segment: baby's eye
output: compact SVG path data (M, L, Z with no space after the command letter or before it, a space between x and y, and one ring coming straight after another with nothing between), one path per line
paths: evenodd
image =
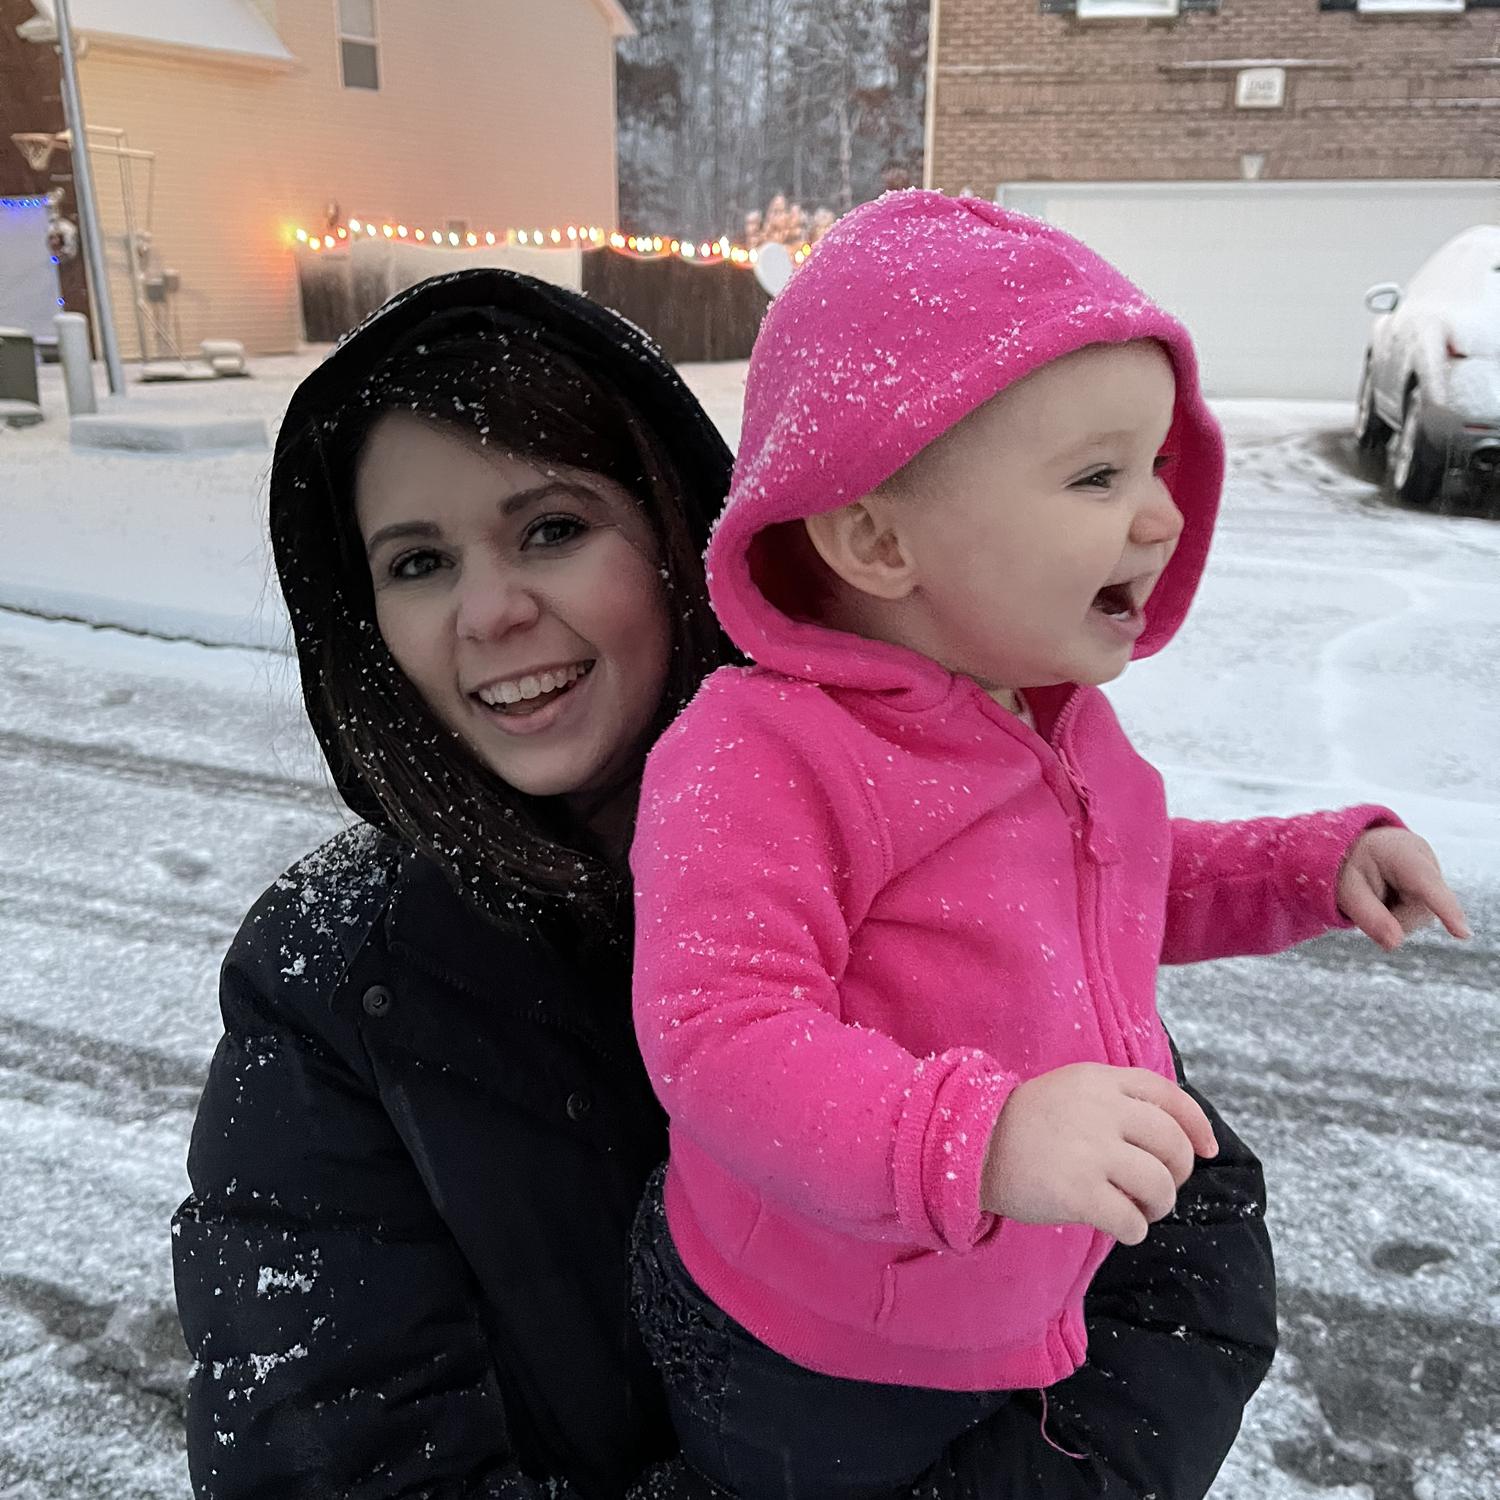
M588 530L587 524L576 516L559 514L539 518L526 529L523 538L523 547L555 548L573 540Z
M1075 487L1085 487L1103 490L1108 490L1113 480L1118 474L1118 470L1110 465L1080 477L1075 483Z
M389 574L392 579L412 580L426 577L443 565L444 560L439 554L429 549L416 549L402 554L395 558L390 565Z

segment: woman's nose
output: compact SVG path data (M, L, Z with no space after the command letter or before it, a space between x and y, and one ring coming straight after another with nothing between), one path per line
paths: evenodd
M458 587L458 597L455 627L460 638L474 640L491 640L534 623L541 613L541 606L536 594L506 568L487 563L466 563Z

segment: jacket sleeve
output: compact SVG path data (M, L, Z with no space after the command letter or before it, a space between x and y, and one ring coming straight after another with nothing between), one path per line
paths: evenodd
M1046 1429L1037 1393L1018 1394L1000 1411L956 1442L913 1493L912 1500L972 1500L991 1495L1017 1500L1203 1500L1239 1432L1244 1409L1271 1366L1277 1340L1274 1264L1264 1216L1264 1181L1259 1161L1207 1101L1188 1085L1213 1125L1221 1153L1211 1161L1199 1161L1171 1215L1155 1224L1142 1244L1112 1249L1090 1289L1085 1306L1089 1343L1087 1361L1075 1374L1047 1391Z
M1228 957L1273 954L1350 924L1337 907L1337 882L1344 862L1360 834L1380 826L1401 826L1399 819L1384 807L1365 805L1334 812L1229 822L1202 822L1175 818L1171 824L1171 859L1162 962L1187 963Z
M370 1085L356 1048L339 1044L327 1002L330 955L316 951L317 916L289 929L283 899L268 896L246 922L222 967L221 1003L225 1027L197 1116L189 1161L192 1192L172 1223L178 1309L194 1364L188 1394L187 1433L192 1482L197 1500L386 1500L420 1494L430 1500L531 1500L568 1492L536 1485L519 1471L508 1448L505 1413L463 1263Z
M981 1051L961 1047L921 1060L887 1037L840 1020L839 979L849 960L851 931L888 875L884 830L863 774L834 738L839 727L793 704L730 706L710 686L660 742L649 759L632 862L637 888L635 1019L641 1053L674 1129L745 1183L840 1232L940 1249L970 1249L994 1222L979 1206L980 1167L992 1126L1016 1081Z

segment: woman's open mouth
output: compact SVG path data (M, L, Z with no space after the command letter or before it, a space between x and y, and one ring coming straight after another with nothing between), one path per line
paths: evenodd
M536 673L527 674L486 684L469 695L486 714L510 732L519 733L537 732L549 726L558 716L561 705L589 675L596 664L592 659Z

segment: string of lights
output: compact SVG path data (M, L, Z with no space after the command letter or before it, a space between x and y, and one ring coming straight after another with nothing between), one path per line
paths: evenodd
M678 259L696 265L729 264L745 268L753 267L759 257L757 249L731 243L726 235L715 241L697 242L680 237L628 234L592 226L573 225L545 230L464 231L435 229L351 218L345 223L315 233L299 227L293 232L297 244L317 253L335 250L362 237L420 244L430 247L460 250L501 245L546 249L606 250L640 260ZM798 264L811 253L812 245L806 242L792 254Z

